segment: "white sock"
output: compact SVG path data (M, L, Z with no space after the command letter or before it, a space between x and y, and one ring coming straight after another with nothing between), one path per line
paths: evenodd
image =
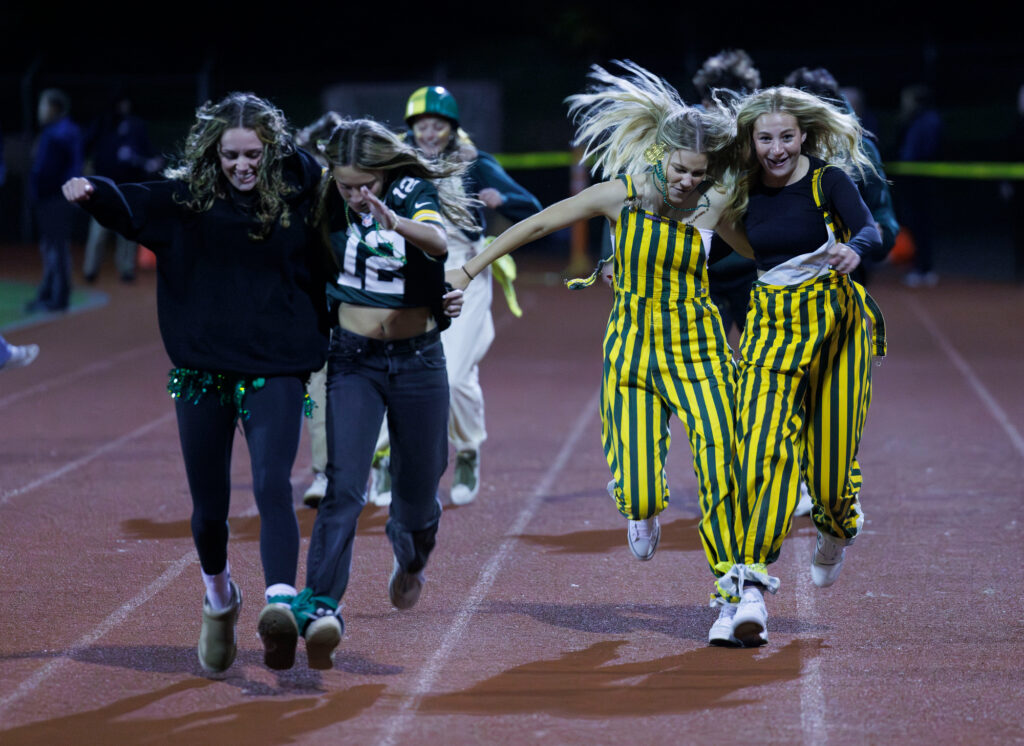
M232 606L232 594L230 582L231 578L229 565L226 565L223 571L215 575L208 575L202 571L203 580L206 587L206 596L210 606L214 612L222 611Z
M272 596L286 596L295 597L297 594L297 590L293 586L282 583L277 583L266 588L265 595L268 605ZM288 604L278 602L278 605L288 607Z

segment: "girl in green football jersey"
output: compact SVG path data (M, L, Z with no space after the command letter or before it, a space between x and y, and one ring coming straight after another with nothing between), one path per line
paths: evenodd
M443 161L431 161L374 120L341 120L318 149L327 161L332 179L324 197L324 227L338 270L328 290L335 322L329 347L326 390L327 488L312 531L307 564L307 587L291 604L298 632L304 636L309 667L328 670L344 629L337 607L347 588L357 521L366 500L365 489L378 434L386 414L392 445L393 498L386 530L395 554L388 595L395 608L408 609L417 602L425 580L423 570L434 547L441 511L436 492L448 458L447 427L449 392L440 332L448 323L444 310L444 262L447 252L446 223L465 228L474 225L468 202L457 185L464 165Z

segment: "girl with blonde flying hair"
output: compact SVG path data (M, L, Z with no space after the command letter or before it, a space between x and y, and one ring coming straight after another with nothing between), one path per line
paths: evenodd
M733 635L744 645L761 645L767 638L767 616L762 591L776 592L780 580L769 575L766 566L777 559L797 502L802 470L814 502L812 518L819 534L811 564L812 582L824 588L837 580L846 546L852 543L864 520L857 500L862 480L856 456L870 398L871 344L867 322L874 322L876 354L884 354L880 314L867 294L847 275L881 243L875 223L847 171L872 169L860 147L861 129L855 118L806 92L780 86L745 97L738 107L735 148L738 184L723 217L742 223L761 275L753 288L740 346L733 484L736 518L737 563L719 583L722 590L742 600L733 608Z
M337 608L348 584L357 519L366 501L365 490L378 435L386 412L392 450L393 495L386 531L395 552L389 588L390 599L395 608L406 609L416 604L424 584L423 571L434 545L442 508L437 499L438 484L447 464L449 391L440 333L449 321L441 307L445 295L444 262L447 252L445 221L463 229L475 226L459 178L466 165L428 159L378 122L365 120L341 120L318 149L329 163L332 180L325 193L323 205L327 239L338 266L336 279L328 288L335 322L328 351L326 418L328 456L326 493L319 505L308 552L307 587L291 604L298 632L305 637L309 667L328 670L344 629Z
M604 370L601 404L603 446L613 477L607 489L628 521L627 542L637 560L651 560L660 539L658 516L668 505L669 489L664 467L670 440L669 415L681 418L691 445L699 487L702 518L699 531L710 567L717 577L731 567L733 554L729 485L734 419L734 365L720 316L708 295L707 265L713 230L727 231L734 246L743 242L721 218L729 198L722 154L733 138L734 122L724 110L699 110L685 105L668 83L633 63L624 62L624 75L614 75L594 65L591 90L567 98L578 126L576 141L594 161L593 171L607 179L512 226L480 254L446 275L454 287L464 287L499 256L578 221L604 215L614 227L614 301L604 341ZM708 638L714 644L731 644L731 617L723 627L716 622Z

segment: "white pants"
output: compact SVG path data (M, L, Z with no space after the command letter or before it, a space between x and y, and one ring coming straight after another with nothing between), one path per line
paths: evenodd
M441 335L450 389L449 440L457 452L469 450L478 451L487 436L485 424L483 393L479 383L479 365L494 339L494 326L491 312L492 292L492 275L489 267L474 278L465 292L462 312ZM460 232L456 234L449 232L448 237L449 255L445 266L457 269L481 250L483 239L471 242ZM377 443L378 450L389 445L386 420Z
M307 392L315 404L311 418L306 419L311 446L311 468L314 473L325 473L327 462L326 424L326 389L327 367L326 362L323 368L311 374L307 387Z

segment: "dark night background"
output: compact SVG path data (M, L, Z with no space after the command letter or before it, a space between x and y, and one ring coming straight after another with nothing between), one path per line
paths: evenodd
M191 121L197 103L236 90L250 90L277 103L298 127L322 114L322 91L334 85L396 84L406 94L422 84L472 82L492 84L500 102L497 133L474 132L481 147L496 152L565 151L572 133L563 98L584 88L588 65L630 58L672 82L688 102L697 98L690 80L704 58L726 48L746 48L761 71L763 85L779 84L789 71L802 65L827 67L842 85L861 88L874 118L876 134L884 156L891 160L899 138L899 91L908 84L932 85L944 123L943 160L996 161L1012 159L1005 145L1016 126L1018 89L1024 81L1024 60L1017 22L986 5L956 6L956 17L934 5L916 13L895 2L870 10L850 4L727 4L713 1L700 3L501 3L485 6L374 4L241 4L187 3L66 9L24 2L6 10L0 59L0 122L6 142L8 170L0 229L6 238L16 231L20 173L29 162L37 96L41 89L55 85L71 94L73 118L82 125L99 115L115 87L130 91L159 151L174 154ZM514 174L546 203L565 196L567 177L562 173L520 172ZM389 119L400 125L402 97ZM345 114L387 117L388 113L351 111ZM954 187L950 201L962 204ZM997 184L985 185L995 198Z

